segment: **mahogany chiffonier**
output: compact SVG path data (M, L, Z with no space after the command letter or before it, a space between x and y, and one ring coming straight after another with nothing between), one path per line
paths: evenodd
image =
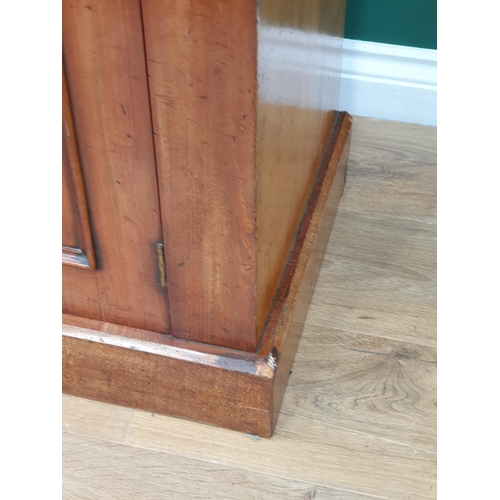
M195 420L267 437L272 435L309 303L343 189L349 148L351 117L338 109L345 0L63 0L63 250L63 391L73 395Z

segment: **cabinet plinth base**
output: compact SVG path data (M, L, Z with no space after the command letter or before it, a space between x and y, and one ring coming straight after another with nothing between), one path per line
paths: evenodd
M346 113L339 113L291 253L259 346L256 353L247 353L174 339L169 336L65 315L63 329L63 392L78 396L212 424L265 437L272 435L305 319L344 186L348 156L352 118Z

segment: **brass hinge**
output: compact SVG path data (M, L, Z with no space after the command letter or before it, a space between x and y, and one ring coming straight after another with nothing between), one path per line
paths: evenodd
M162 288L166 288L166 275L165 264L164 251L164 247L163 243L157 243L158 266L159 270L160 282Z

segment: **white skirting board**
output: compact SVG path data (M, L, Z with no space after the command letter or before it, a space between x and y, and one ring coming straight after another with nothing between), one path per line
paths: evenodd
M370 42L345 39L343 44L342 71L340 94L340 109L348 112L353 115L435 126L437 122L436 114L437 96L437 51L433 50Z

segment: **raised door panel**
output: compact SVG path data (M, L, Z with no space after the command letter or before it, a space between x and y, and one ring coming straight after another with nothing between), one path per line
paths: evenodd
M62 87L63 93L62 142L62 166L63 170L62 187L62 212L63 218L62 231L62 260L63 264L92 269L96 269L96 262L93 244L93 240L88 212L86 196L73 123L65 73L63 67L63 78Z
M164 285L158 260L158 244L162 242L160 213L142 28L140 0L116 0L109 2L94 0L63 0L63 55L68 91L66 113L71 112L75 139L65 143L65 156L72 154L73 159L64 161L65 180L63 184L63 237L70 247L80 249L88 258L90 252L82 241L81 233L93 244L95 259L94 270L63 265L63 311L68 314L164 333L169 331L167 290ZM86 223L87 230L81 230Z

